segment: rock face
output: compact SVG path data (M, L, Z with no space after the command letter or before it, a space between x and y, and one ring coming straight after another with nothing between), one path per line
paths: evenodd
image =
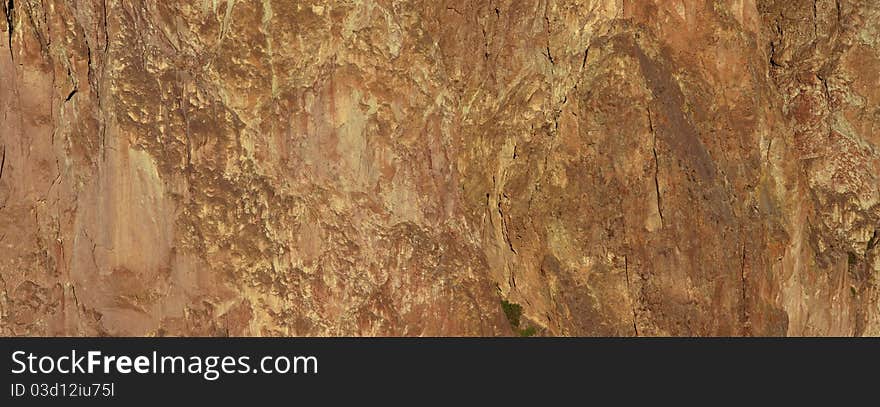
M0 28L0 335L879 335L880 329L880 7L874 0L511 0L203 1L3 0Z

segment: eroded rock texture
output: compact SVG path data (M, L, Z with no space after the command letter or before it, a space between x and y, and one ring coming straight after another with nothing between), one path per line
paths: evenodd
M874 0L500 0L202 1L4 0L0 34L0 172L0 335L880 335L880 179L880 6Z

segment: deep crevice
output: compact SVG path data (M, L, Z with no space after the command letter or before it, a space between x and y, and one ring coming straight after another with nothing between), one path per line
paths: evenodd
M630 278L628 268L628 257L624 255L625 276L627 293L630 297L632 317L632 326L634 330L634 334L637 338L639 336L639 332L637 326L637 315L635 302L632 297L632 293L630 285Z
M2 158L0 158L0 179L2 179L3 174L5 166L6 154L6 148L4 145L2 154Z
M6 11L5 9L8 35L8 43L10 55L14 59L14 55L12 50L12 46L14 30L14 15L15 5L14 0L8 0L6 6Z
M743 244L741 250L740 279L741 277L741 318L743 326L744 334L748 335L750 328L750 316L748 311L747 298L747 285L746 262L746 251L745 244Z
M817 73L816 77L821 83L823 87L823 91L829 111L832 111L832 98L829 87L828 82L826 77L821 74Z
M547 47L546 48L546 55L548 58L551 65L555 65L555 62L552 56L549 46Z
M87 77L90 87L95 88L93 68L92 65L93 64L92 57L92 53L91 46L88 41L84 34L84 42L86 46L87 54Z
M880 242L880 229L875 229L872 238L868 241L866 250L866 254L875 248Z
M661 228L665 227L665 219L663 213L661 195L659 185L659 160L657 151L656 136L656 131L653 122L652 113L649 107L648 112L649 127L652 134L652 152L655 163L654 180L655 187L657 208L661 223Z
M546 26L547 39L546 48L546 55L551 65L555 65L555 61L552 55L550 48L552 34L551 27L550 19L547 15L547 10L545 6L544 14L544 18Z
M590 47L588 45L585 50L581 69L583 70L585 67L588 59Z
M842 15L841 12L841 7L840 2L839 0L835 0L836 14L836 16L838 24L838 30L840 24Z
M813 0L812 13L813 11L813 35L815 40L818 41L818 11L817 0Z
M78 91L78 82L76 78L76 76L75 78L69 66L67 70L67 75L68 79L72 82L73 86L73 88L69 93L64 100L64 103L69 102Z

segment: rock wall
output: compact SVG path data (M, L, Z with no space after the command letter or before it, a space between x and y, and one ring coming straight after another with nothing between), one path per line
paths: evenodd
M5 335L805 335L880 335L880 149L880 5L871 0L470 0L226 1L3 0L0 28L0 334Z

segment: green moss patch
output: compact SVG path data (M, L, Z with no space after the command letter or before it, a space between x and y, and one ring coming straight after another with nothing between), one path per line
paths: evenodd
M533 336L537 333L537 329L533 326L521 328L522 306L502 299L501 301L501 305L505 315L511 325L518 334L523 337L528 337Z

